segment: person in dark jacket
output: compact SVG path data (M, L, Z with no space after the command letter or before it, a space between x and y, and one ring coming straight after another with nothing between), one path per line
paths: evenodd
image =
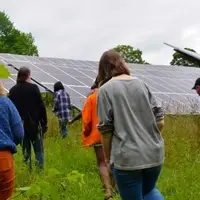
M23 149L24 161L29 164L31 170L31 144L33 146L36 158L36 163L38 168L42 169L44 164L43 136L47 129L47 116L46 109L41 96L39 89L37 85L30 82L31 72L27 67L23 67L19 69L17 77L17 84L9 90L9 97L12 101L16 107L23 121L24 126L25 134L22 146Z

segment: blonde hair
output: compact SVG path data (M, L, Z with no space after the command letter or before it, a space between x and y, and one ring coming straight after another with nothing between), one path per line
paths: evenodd
M0 96L6 96L6 92L2 82L0 80Z

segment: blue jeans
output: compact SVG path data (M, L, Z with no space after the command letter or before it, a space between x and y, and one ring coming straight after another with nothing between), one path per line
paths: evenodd
M43 136L40 134L37 135L35 139L31 139L25 135L23 141L22 148L23 150L24 162L28 164L30 169L32 169L31 158L31 144L32 144L34 151L36 159L36 165L39 169L43 169L44 165L44 155L43 140Z
M60 134L62 138L65 138L67 135L68 134L67 123L66 121L59 120Z
M156 167L139 170L127 171L119 170L115 168L113 170L114 175L118 188L120 195L122 200L164 200L164 198L160 192L160 191L156 189L156 183L160 174L162 167L163 166L160 166Z

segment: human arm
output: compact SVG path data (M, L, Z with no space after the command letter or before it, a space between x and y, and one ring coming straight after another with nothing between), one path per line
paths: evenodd
M158 128L161 132L164 127L164 112L162 106L160 105L159 104L156 99L155 97L147 86L146 87L148 92L149 100L150 104L154 114Z
M160 130L161 132L164 127L164 119L163 119L159 121L157 121L157 125L159 130Z
M24 130L22 121L20 116L16 108L12 102L10 100L9 103L9 122L11 130L13 137L13 142L17 145L21 143L23 139L24 135Z
M57 113L59 111L59 107L60 97L58 93L55 93L54 96L54 101L53 105L52 112L56 114L56 111Z
M72 108L70 96L67 92L67 97L68 111L68 122L72 123L71 122L72 114Z
M153 110L156 120L156 121L159 131L162 131L164 127L164 112L162 107L157 104L151 104L154 105ZM153 97L151 98L155 100L156 103L156 99Z
M42 128L42 132L45 133L47 130L48 129L47 124L47 114L46 110L41 94L39 89L37 85L35 85L35 97L37 101L37 104L39 108L40 118L40 123Z
M97 113L99 121L97 127L102 136L102 141L104 150L105 158L108 165L110 161L111 143L114 130L113 119L113 115L111 102L105 90L100 88L98 92L97 99Z
M82 112L80 111L71 121L70 123L72 124L73 123L78 120L82 118Z
M108 166L110 165L110 160L111 148L112 144L111 146L112 137L112 133L110 132L111 133L104 134L102 137L103 150L104 150L105 161Z

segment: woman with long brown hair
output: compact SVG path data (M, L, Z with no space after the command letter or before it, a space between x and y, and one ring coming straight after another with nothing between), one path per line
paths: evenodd
M112 50L105 52L102 56L99 63L99 77L100 87L98 91L97 102L97 111L99 120L98 129L102 135L102 140L106 161L108 165L113 171L120 195L123 200L128 200L132 199L137 200L163 200L163 196L161 194L156 188L156 183L159 177L164 159L164 142L161 135L161 131L164 125L164 117L163 110L152 94L148 86L139 79L131 76L127 65L119 53Z
M6 95L6 93L2 83L0 81L0 111L1 109L0 116L0 199L3 200L8 200L11 198L14 191L15 174L13 154L17 152L17 145L22 142L23 136L24 136L24 132L22 123L21 119L17 110L13 104Z

